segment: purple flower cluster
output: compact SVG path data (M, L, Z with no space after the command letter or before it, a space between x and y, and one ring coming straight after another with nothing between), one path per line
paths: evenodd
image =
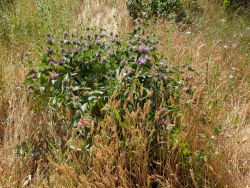
M101 56L101 60L100 63L104 63L107 62L107 58L104 56L102 58Z
M64 62L66 61L60 60L54 60L54 63L58 65L62 66L67 63Z
M80 49L78 48L74 48L76 49L73 49L71 53L73 54L71 55L77 55L79 53Z
M51 55L55 53L55 50L53 49L48 49L47 52L48 55Z
M39 76L35 73L31 75L32 80L33 79L37 79L38 77Z
M129 67L124 67L122 70L123 77L127 76L127 75L131 74L131 73L133 70L133 68Z
M140 56L138 60L137 59L137 63L140 65L143 65L150 61L150 57L146 55L147 56Z
M192 75L188 75L186 78L186 82L187 81L193 80L193 76Z
M36 73L40 70L36 67L33 67L30 69L30 73Z
M138 46L137 49L140 53L149 53L150 52L150 48L144 44L142 44Z
M63 33L63 38L66 38L68 35L68 33L66 32Z
M58 74L54 72L50 74L50 78L53 80L57 78L58 78L59 74Z

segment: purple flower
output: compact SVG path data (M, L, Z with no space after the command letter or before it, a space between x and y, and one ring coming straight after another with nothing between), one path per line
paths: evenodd
M63 36L65 39L68 35L68 33L66 32L65 33L64 31Z
M187 81L192 80L193 80L193 76L192 75L188 75L186 78Z
M111 49L108 51L108 55L112 56L116 53L113 52L115 51Z
M144 44L143 44L139 46L138 46L137 50L141 53L149 53L150 52L150 48L148 47Z
M65 61L61 60L55 60L54 63L61 66L65 64Z
M129 67L124 67L122 70L123 75L126 76L130 74L133 70L133 68Z
M38 77L38 75L34 73L34 74L31 75L32 80L33 79L37 79Z
M104 63L107 62L107 58L104 56L102 58L101 56L101 60L100 63Z
M57 78L58 78L59 74L58 74L54 72L55 73L51 73L50 76L52 80L53 78L53 80Z
M74 55L77 55L80 50L78 48L74 48L76 49L73 49L71 53Z
M48 55L51 55L56 52L55 51L54 49L48 49L47 52Z
M39 71L40 70L36 67L32 67L30 70L30 73L35 73Z
M145 57L147 61L151 61L153 59L147 55Z
M147 61L147 58L143 56L142 56L138 59L137 63L140 65L144 65Z
M121 72L121 79L123 79L130 74L131 74L131 73L133 70L133 68L129 67L124 67Z
M78 123L77 127L81 129L82 127L83 129L84 124L84 120L82 119L80 119Z

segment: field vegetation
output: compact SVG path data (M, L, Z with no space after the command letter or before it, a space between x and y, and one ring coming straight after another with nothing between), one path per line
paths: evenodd
M242 0L233 1L225 0L220 2L204 0L151 0L147 1L127 0L85 0L81 1L69 0L2 0L0 4L0 187L177 187L246 187L250 185L250 140L249 136L250 112L250 17L249 2Z

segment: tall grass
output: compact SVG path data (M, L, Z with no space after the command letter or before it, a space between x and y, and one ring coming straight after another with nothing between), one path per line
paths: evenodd
M159 143L163 148L157 158L152 158L148 144L152 132L148 132L144 129L145 117L150 110L150 106L127 113L123 120L129 127L123 133L128 138L127 147L121 148L119 142L119 134L115 128L116 118L112 113L97 125L104 133L95 137L95 144L92 149L95 154L91 159L84 153L79 152L77 146L81 146L83 141L76 137L72 137L73 132L68 129L65 119L51 109L41 110L32 110L32 104L22 83L25 77L28 61L40 58L40 52L44 51L47 33L52 33L56 36L61 36L64 31L75 31L79 28L88 25L106 27L110 31L117 33L126 33L132 24L125 9L125 3L121 1L108 1L96 0L95 3L88 1L38 0L34 1L20 0L3 8L0 14L0 64L0 186L7 187L24 187L29 185L35 187L139 187L203 187L243 187L249 184L248 179L248 141L244 141L246 129L249 124L249 73L249 15L232 17L228 18L221 8L204 0L199 1L205 11L203 16L198 19L197 24L189 27L161 21L157 22L152 21L146 32L155 33L160 40L159 51L184 70L184 76L191 78L188 85L194 89L193 96L183 93L181 104L180 122L183 126L176 133L174 149L170 149L168 143ZM20 149L30 148L34 144L39 145L39 155L30 156ZM185 152L194 154L188 158L190 166L183 164ZM109 104L116 108L120 107L120 102L111 98ZM63 146L72 144L76 147L72 149ZM25 155L16 155L18 145L19 151ZM241 144L242 149L237 145L238 140Z

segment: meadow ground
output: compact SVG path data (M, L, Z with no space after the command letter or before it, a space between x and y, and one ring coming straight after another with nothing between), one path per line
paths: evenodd
M205 163L199 172L202 180L197 179L191 169L188 177L178 170L178 164L171 166L174 160L169 162L169 166L159 168L171 168L172 174L147 173L148 156L145 147L148 138L143 131L137 128L131 129L131 135L142 138L141 140L131 139L129 151L136 150L137 154L131 153L130 159L128 163L126 151L120 151L115 142L110 144L101 138L95 149L96 157L92 160L84 157L78 158L74 152L57 150L53 151L48 150L51 140L60 146L63 135L67 135L65 122L59 122L52 110L31 110L32 103L29 99L27 90L23 83L28 70L28 62L31 60L35 61L41 57L41 52L45 49L46 37L47 33L52 33L59 38L64 31L77 32L84 27L102 27L121 36L130 31L134 25L133 20L129 17L124 1L101 0L69 1L58 0L42 1L37 0L34 4L27 0L20 0L0 14L0 187L47 187L51 186L58 187L127 187L150 186L152 182L156 182L163 187L199 187L201 180L203 187L245 187L250 186L250 139L249 134L250 114L250 16L249 11L239 15L235 13L228 15L222 7L205 0L198 1L203 9L202 13L194 16L193 24L190 26L179 24L164 20L151 20L145 25L145 30L156 35L160 42L158 46L160 53L170 59L172 64L177 64L181 67L190 66L192 70L188 72L183 72L184 76L192 75L192 79L189 84L194 90L193 98L183 93L181 121L186 130L179 136L187 142L190 151L206 151ZM16 154L17 145L24 142L31 142L35 140L43 150L42 155L35 159L29 156L20 156ZM100 124L104 127L112 124L112 117L106 119ZM188 178L185 186L180 183L182 178ZM191 106L187 111L185 106ZM117 135L113 135L115 141Z

